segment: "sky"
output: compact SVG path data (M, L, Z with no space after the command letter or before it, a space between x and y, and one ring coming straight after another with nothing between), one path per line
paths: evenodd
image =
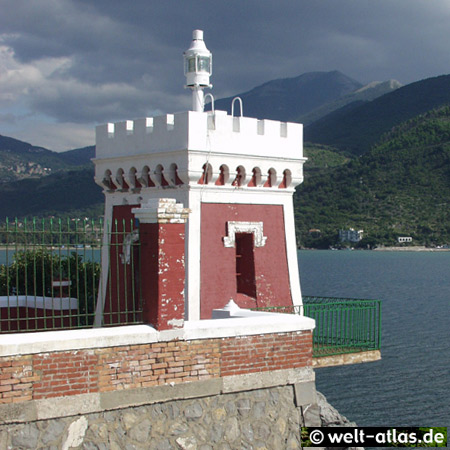
M204 30L205 43L213 55L212 93L216 99L241 93L270 80L298 76L306 72L338 70L361 83L394 79L406 84L423 79L450 73L450 0L132 0L0 0L0 134L12 137L57 151L62 151L95 144L95 125L111 122L182 111L190 109L191 95L184 87L183 53L190 45L194 28Z

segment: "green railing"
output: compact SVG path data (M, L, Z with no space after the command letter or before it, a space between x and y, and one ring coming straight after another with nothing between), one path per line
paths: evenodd
M74 328L135 323L142 323L139 290L139 242L129 238L133 230L133 221L116 221L108 227L105 235L102 221L74 219L62 220L7 221L0 227L0 332L5 333ZM101 265L101 254L107 263ZM120 296L120 305L116 300Z
M315 297L303 296L303 306L260 308L260 310L299 314L313 318L316 322L316 327L313 334L313 357L319 357L350 353L356 353L381 349L381 300L366 300L356 299Z

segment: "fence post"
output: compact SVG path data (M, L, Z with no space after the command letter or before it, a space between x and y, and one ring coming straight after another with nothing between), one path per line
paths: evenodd
M185 225L190 211L182 205L176 203L175 199L162 199L151 199L139 208L135 208L131 211L139 221L139 233L141 257L140 269L141 287L141 294L143 305L143 316L144 322L150 324L159 330L163 330L183 327L185 314L185 296L184 292L185 280Z

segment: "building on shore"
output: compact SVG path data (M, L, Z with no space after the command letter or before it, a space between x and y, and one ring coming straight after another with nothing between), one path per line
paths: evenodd
M339 230L339 241L342 242L347 242L356 243L362 240L364 232L364 230L356 230L352 228L348 228L350 229L343 229Z

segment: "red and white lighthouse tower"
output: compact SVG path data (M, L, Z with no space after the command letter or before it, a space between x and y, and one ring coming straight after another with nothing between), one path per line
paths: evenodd
M195 29L191 46L184 54L186 83L193 93L193 111L103 125L97 128L96 149L96 182L105 188L105 217L107 221L134 217L134 211L142 210L159 199L171 199L189 210L185 231L185 320L210 319L213 309L223 308L231 299L242 308L297 305L302 303L297 257L293 207L294 188L303 181L303 130L301 124L251 118L240 116L229 115L224 111L204 111L203 89L210 86L209 79L212 69L212 58L203 40L203 32Z

